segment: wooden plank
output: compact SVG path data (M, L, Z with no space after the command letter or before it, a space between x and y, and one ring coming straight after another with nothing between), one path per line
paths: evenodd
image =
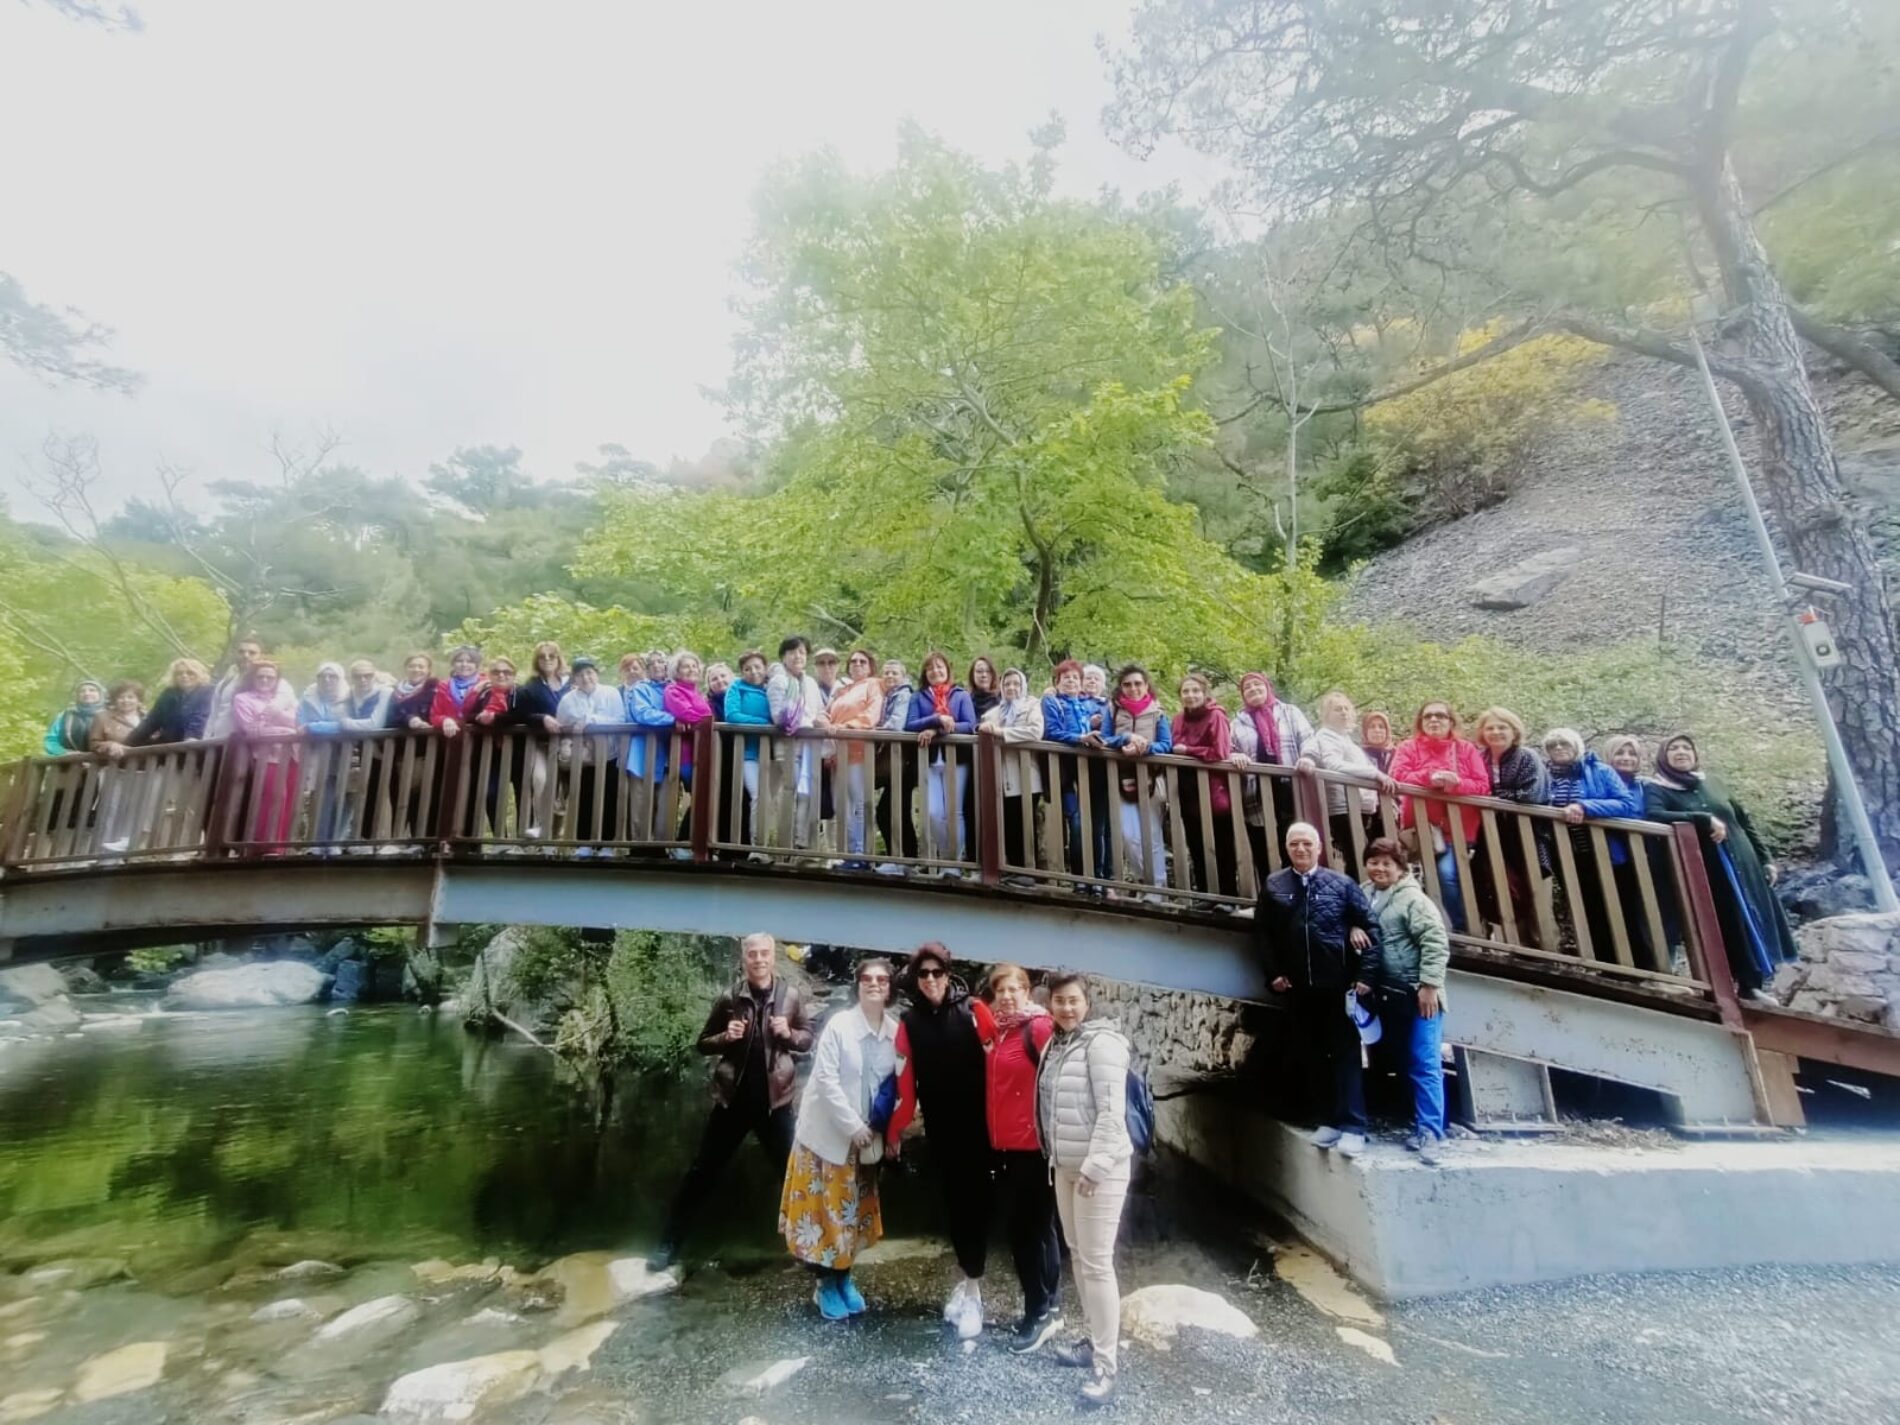
M1598 959L1587 924L1587 920L1577 883L1577 870L1567 824L1558 824L1553 837L1558 859L1559 874L1558 878L1565 897L1572 929L1576 939L1579 957L1587 961ZM1554 943L1545 948L1560 949L1560 944Z
M1516 924L1516 912L1509 884L1497 815L1493 809L1484 807L1481 811L1481 844L1484 849L1500 917L1499 924L1506 942L1514 944L1523 943ZM1478 911L1474 906L1467 909L1474 915Z
M1483 931L1473 931L1478 912L1474 878L1471 863L1471 846L1465 835L1462 808L1449 802L1446 806L1448 838L1454 852L1454 862L1460 890L1460 897L1465 913L1465 933L1482 935Z
M1554 950L1560 948L1561 938L1555 915L1549 878L1542 872L1537 849L1533 818L1524 816L1514 818L1534 903L1534 911L1538 928L1540 946Z
M1214 777L1221 774L1202 769L1195 769L1189 773L1198 784L1198 818L1200 823L1202 848L1201 885L1206 892L1218 896L1228 895L1220 880L1215 828L1215 814L1212 808ZM1176 814L1170 818L1176 825L1176 842L1180 842L1179 802L1172 804ZM1183 889L1191 888L1185 877L1182 882Z
M1259 776L1264 834L1268 863L1264 874L1268 875L1284 866L1284 829L1280 825L1274 790L1281 778L1264 773Z
M1651 969L1667 974L1673 965L1670 949L1660 910L1660 902L1655 888L1651 860L1651 840L1638 835L1631 835L1630 847L1650 949Z
M1095 844L1092 826L1091 789L1091 757L1078 751L1075 755L1077 774L1077 788L1079 815L1079 857L1080 875L1087 881L1099 884L1102 869L1095 864Z
M1226 778L1229 790L1229 815L1234 841L1238 894L1243 900L1251 902L1258 899L1260 879L1253 861L1252 847L1244 812L1243 778L1231 769L1220 774Z
M959 865L968 859L963 825L962 804L959 773L965 770L965 760L960 755L963 749L952 743L943 744L943 793L946 805L945 821L948 843L944 850L945 860Z
M1599 825L1590 825L1589 833L1597 874L1597 885L1610 921L1613 954L1617 963L1633 968L1634 962L1620 899L1617 894L1613 863L1604 830Z

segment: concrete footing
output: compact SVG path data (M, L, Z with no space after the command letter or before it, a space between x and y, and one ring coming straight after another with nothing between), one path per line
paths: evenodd
M1208 1093L1165 1100L1158 1108L1159 1138L1222 1181L1281 1217L1376 1296L1398 1299L1615 1272L1703 1269L1761 1264L1823 1265L1900 1261L1900 1136L1685 1142L1665 1147L1609 1147L1553 1141L1460 1140L1446 1145L1442 1167L1427 1168L1396 1144L1375 1142L1355 1161L1312 1147L1301 1133L1228 1096Z

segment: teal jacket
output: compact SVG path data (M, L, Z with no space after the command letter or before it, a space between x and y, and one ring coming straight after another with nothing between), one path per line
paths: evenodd
M1380 891L1369 883L1365 887L1374 917L1380 928L1381 989L1393 992L1410 992L1425 984L1439 989L1442 1003L1449 958L1449 938L1443 918L1414 875L1409 872L1391 887Z

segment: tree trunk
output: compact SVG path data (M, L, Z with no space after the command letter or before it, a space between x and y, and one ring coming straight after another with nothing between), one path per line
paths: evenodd
M1850 593L1824 602L1844 664L1822 675L1849 760L1854 767L1887 864L1900 866L1900 647L1882 573L1871 542L1849 505L1826 425L1809 383L1789 303L1755 231L1732 168L1724 157L1695 186L1701 217L1718 256L1728 297L1738 311L1728 324L1739 348L1728 355L1746 374L1738 382L1757 431L1761 495L1794 570L1848 583Z

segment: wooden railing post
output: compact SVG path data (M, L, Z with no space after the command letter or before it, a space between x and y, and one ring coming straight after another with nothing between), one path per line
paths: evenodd
M976 763L975 776L977 857L980 879L984 885L999 885L1001 880L1003 853L1002 817L1003 811L1003 790L1000 769L1002 738L978 736L972 749Z
M242 796L246 769L240 769L237 764L247 760L240 751L243 745L237 737L233 736L213 746L218 760L209 795L203 841L205 859L215 859L227 850L229 824L233 811L233 799Z
M692 728L693 776L689 814L689 836L692 859L700 864L712 860L711 847L722 793L720 745L714 722L709 716L696 724Z
M28 836L28 809L38 806L32 787L39 779L36 775L36 764L22 759L9 769L4 813L0 813L0 865L15 865L22 859Z
M1326 792L1313 768L1301 768L1296 765L1293 771L1294 805L1297 818L1315 827L1320 833L1323 850L1330 848L1331 840L1329 819L1326 806ZM1326 864L1334 867L1335 859L1328 850ZM1283 839L1287 830L1281 827L1280 834Z
M1692 958L1699 954L1703 962L1699 967L1717 1005L1722 1022L1731 1028L1743 1028L1741 1009L1715 902L1702 854L1698 829L1692 823L1677 823L1671 828L1693 927L1684 949Z
M446 744L443 753L435 808L435 856L444 858L452 852L454 841L459 837L465 809L467 772L470 764L465 752L470 737L465 732L458 736L441 738Z

